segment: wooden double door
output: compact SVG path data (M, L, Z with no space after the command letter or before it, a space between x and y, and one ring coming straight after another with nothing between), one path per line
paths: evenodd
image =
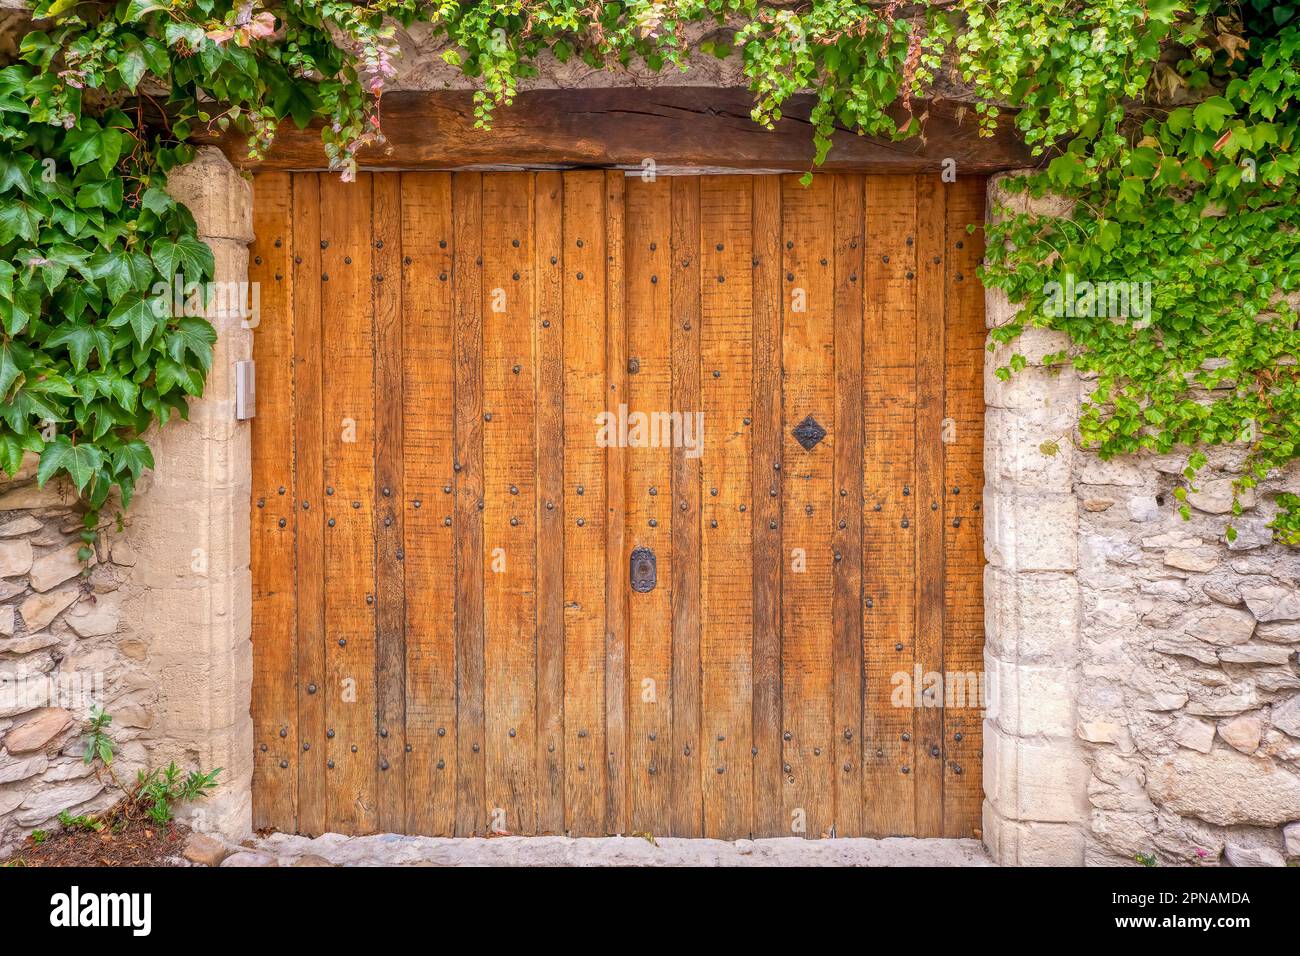
M971 835L980 821L982 648L982 292L978 281L985 182L922 176L724 176L642 177L609 171L363 174L352 184L323 173L259 175L251 279L262 284L255 342L259 398L253 429L252 535L256 826L292 831L700 836ZM964 683L961 699L937 695L934 677Z

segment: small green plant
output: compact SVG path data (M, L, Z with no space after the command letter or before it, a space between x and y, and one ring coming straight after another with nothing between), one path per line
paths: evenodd
M49 837L49 832L42 829L36 829L30 834L30 838L35 846L39 846L45 842Z
M1277 540L1292 546L1300 546L1300 495L1284 493L1277 496L1279 510L1274 519L1268 526L1274 531L1274 535Z
M104 824L94 815L72 815L69 810L59 812L58 819L64 830L69 832L78 831L84 831L99 832L104 828Z
M172 821L175 804L192 802L206 796L217 786L216 778L221 768L209 772L191 771L182 776L182 772L173 761L166 768L149 771L139 771L135 791L138 801L150 818L159 825Z
M1154 854L1136 853L1134 859L1145 867L1157 867L1158 863Z
M172 761L167 767L138 771L135 782L129 788L119 780L112 766L116 747L108 729L113 717L97 707L91 711L90 724L86 734L84 759L87 766L97 762L96 775L102 769L124 796L122 800L101 814L90 817L72 817L66 811L58 817L65 828L100 829L110 823L115 831L123 829L133 821L145 817L159 826L172 821L177 804L193 802L209 795L216 787L221 768L206 772L196 770L184 772Z

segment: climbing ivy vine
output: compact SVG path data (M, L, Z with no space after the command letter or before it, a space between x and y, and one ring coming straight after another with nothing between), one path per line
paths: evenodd
M1008 343L1035 325L1066 333L1070 346L1050 358L1093 374L1097 385L1083 417L1082 438L1106 455L1188 447L1188 483L1204 463L1203 446L1242 441L1249 452L1243 489L1300 454L1295 300L1299 247L1295 190L1300 3L1263 0L968 0L766 3L755 0L431 0L37 0L16 61L0 68L0 462L13 475L28 452L40 455L39 480L67 475L89 503L88 530L116 488L124 506L151 457L143 435L202 393L215 333L199 313L213 263L189 213L166 195L166 172L188 157L195 132L240 130L254 156L267 151L281 123L320 124L330 166L352 179L360 149L382 142L382 93L398 71L397 27L423 22L446 41L442 59L474 79L476 118L485 128L547 55L613 71L634 64L678 70L691 52L738 57L754 95L753 120L771 126L793 93L815 92L810 169L825 159L835 127L894 138L924 135L926 98L958 79L970 90L971 119L988 132L1009 116L1044 166L1016 188L1063 193L1074 207L1064 219L1007 214L991 230L985 280L1025 305L1018 318L995 334ZM1097 316L1098 288L1118 282L1151 289L1139 313ZM1297 544L1300 526L1295 496L1282 496L1277 536ZM1014 354L1004 376L1027 364Z

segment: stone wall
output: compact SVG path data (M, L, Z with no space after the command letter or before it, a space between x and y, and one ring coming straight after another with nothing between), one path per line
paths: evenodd
M219 335L205 397L191 403L189 418L147 435L155 458L120 526L108 519L88 563L77 560L82 510L66 484L36 485L34 459L12 480L0 481L0 850L32 829L53 826L60 811L91 813L118 798L82 759L85 725L93 703L114 717L110 730L121 747L114 765L119 780L130 781L138 769L175 762L186 768L223 768L216 795L184 813L193 826L240 838L251 828L251 589L248 548L249 455L247 426L234 420L233 362L251 355L251 338L239 315L209 313ZM218 282L247 279L247 244L251 239L251 189L216 150L204 150L196 162L169 175L170 191L194 212L202 238L214 249ZM110 501L102 516L111 520L118 511Z
M1077 446L1078 412L1090 384L1072 371L1044 369L1041 358L1066 344L1060 334L1032 329L1010 348L998 347L988 356L986 382L986 664L996 693L985 735L985 837L996 858L1006 863L1133 864L1138 853L1166 864L1280 865L1300 852L1300 554L1272 542L1268 524L1278 491L1300 491L1300 467L1293 466L1244 498L1235 541L1227 542L1232 476L1240 472L1245 446L1214 449L1190 499L1192 520L1180 517L1172 490L1181 483L1187 455L1137 456L1107 462ZM990 212L999 204L1048 216L1066 211L1054 201L1007 195L997 178L990 185ZM986 308L990 328L1011 320L1017 311L997 290L988 291ZM991 373L1015 351L1027 356L1030 367L1004 384Z

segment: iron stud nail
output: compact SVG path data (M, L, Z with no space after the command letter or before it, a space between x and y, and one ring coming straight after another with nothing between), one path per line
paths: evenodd
M335 736L335 730L331 728L328 729L326 734L328 739L333 739Z
M437 769L441 770L445 768L445 760L440 758L437 764Z
M549 500L546 503L546 509L549 511L554 509L554 502Z
M265 504L265 498L259 498L257 502L257 508L264 508Z
M758 748L756 747L751 747L751 755L752 757L757 756L758 752Z
M308 694L315 694L317 691L317 685L313 683L308 685Z
M726 771L724 771L724 767L720 766L719 765L716 769L717 774L722 774Z
M282 528L286 527L286 519L280 518L278 521L278 527Z
M302 745L302 750L305 752L310 751L310 743L305 741Z
M791 765L786 762L783 766L783 772L787 774L791 773Z
M964 736L962 732L958 732L954 734L954 740L958 742L962 741Z
M897 642L895 645L895 650L899 652L903 651L905 645L901 642Z
M814 748L814 756L820 756L821 754L821 748Z
M769 490L769 496L773 498L777 497L778 493L778 489L773 485Z
M649 775L656 775L656 766L652 764L648 766L648 771Z
M904 774L910 774L910 767L905 765L901 767L901 772Z
M940 748L936 746L932 746L931 751L931 756L938 757L940 754Z
M901 740L908 743L911 739L911 734L907 732L901 733Z
M280 767L283 769L287 769L289 763L285 760L281 760L280 763Z
M513 738L516 737L516 728L511 728L508 732L509 737Z
M576 523L580 527L585 526L585 518L578 518Z
M345 647L347 644L347 638L339 638L338 643L339 647Z
M910 523L907 518L903 518L901 522L901 527L906 528L910 527Z
M480 746L477 742L473 743L471 748L474 753L478 753L480 750Z
M329 245L328 240L322 240L320 243L320 249L327 249Z
M585 738L587 735L587 731L584 729L580 729L578 732L578 738Z
M580 281L584 279L584 273L580 271L576 273L576 278Z
M651 486L648 491L650 496L657 496L658 493L657 486Z
M280 486L277 490L278 495L283 495L287 492L284 486Z
M336 519L331 518L327 521L328 526L332 528L336 526Z
M409 743L405 745L404 750L407 753L411 753L413 750L413 746Z
M580 496L585 494L585 486L579 484L576 489L576 493Z
M710 489L710 495L716 497L718 494L718 490L715 486Z
M450 516L446 516L443 522L444 526L450 527L452 523L452 519Z
M327 762L327 767L331 770L335 768L335 763L332 759Z
M794 245L793 241L792 240L788 240L786 244L786 248L789 249L793 249Z
M517 375L521 372L521 365L516 364L512 366L512 372Z
M718 523L716 519L712 519L710 523L711 528L715 528L715 530L718 526Z
M357 753L359 748L358 747L358 746L354 744L355 745L351 745L350 750L353 753Z
M769 521L769 528L773 530L777 529L777 520L773 519Z
M413 502L413 507L418 510L422 505L422 501L419 499L414 499Z
M688 509L687 501L683 500L679 504L679 510L684 512Z
M649 527L657 527L657 519L651 518L648 522Z
M354 510L359 509L361 505L360 501L354 501L350 504Z
M264 753L268 751L268 748L266 744L261 744L259 747L260 752Z
M786 730L783 734L783 739L786 741L790 741L792 738L792 733Z
M375 600L374 595L370 594L367 594L366 599L366 604L370 606L374 606Z
M510 526L518 526L518 517L511 517L510 522Z
M446 733L445 727L439 727L436 734L440 737L445 737Z
M346 256L344 259L345 264L349 264L349 266L352 262L352 258L350 256Z
M488 422L492 421L492 412L486 412L483 417L484 421Z

